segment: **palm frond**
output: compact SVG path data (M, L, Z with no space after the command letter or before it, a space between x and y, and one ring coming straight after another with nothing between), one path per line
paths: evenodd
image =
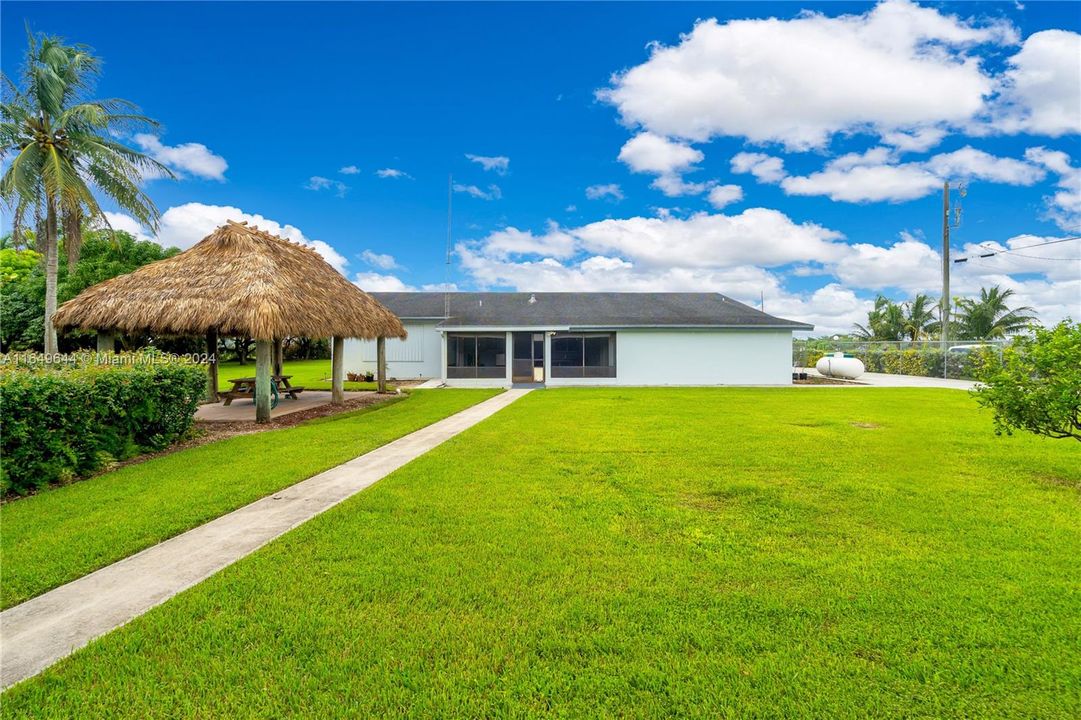
M94 184L106 194L111 197L137 220L156 232L158 226L159 214L153 202L137 184L123 174L114 172L106 163L92 163L86 169Z
M115 164L114 171L121 172L136 183L149 176L175 179L176 175L165 165L154 159L127 146L98 135L78 133L72 136L71 142L78 147L80 154L92 156ZM116 159L123 160L133 168L129 171L124 169ZM110 159L110 154L118 157Z

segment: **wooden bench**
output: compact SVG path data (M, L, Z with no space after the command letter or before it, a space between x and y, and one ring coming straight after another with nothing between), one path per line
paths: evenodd
M286 387L280 387L279 389L281 393L287 395L293 399L298 399L298 395L306 389L302 386L290 386Z
M242 399L249 398L254 401L256 378L251 377L229 379L233 386L230 390L220 393L220 397L224 398L224 405L228 407L234 399ZM279 398L284 395L294 399L299 399L298 395L306 389L302 386L291 386L289 380L292 376L283 376L272 376L272 395L273 393L272 407L276 405Z

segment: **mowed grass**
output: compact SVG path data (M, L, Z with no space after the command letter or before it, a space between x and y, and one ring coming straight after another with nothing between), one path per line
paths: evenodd
M534 392L356 496L3 695L2 717L603 717L1063 717L1081 716L1081 445L1072 441L994 437L989 419L964 392L939 390L793 388L789 389L571 389Z
M322 418L284 429L240 436L177 452L0 506L0 599L6 608L74 579L428 425L494 395L496 391L470 390L421 390L384 403L341 415Z
M318 359L316 360L291 360L283 363L283 374L292 376L289 381L293 385L303 387L307 390L332 390L332 368L330 359ZM219 366L219 391L225 391L232 388L231 378L255 377L256 367L254 359L242 366L235 361L222 362ZM351 382L343 380L344 391L376 390L376 382ZM351 372L350 368L346 367L344 372Z

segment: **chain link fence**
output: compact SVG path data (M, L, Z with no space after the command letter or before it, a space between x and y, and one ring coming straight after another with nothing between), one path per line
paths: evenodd
M952 341L944 344L937 340L917 341L862 341L819 339L793 339L793 368L814 368L818 360L825 355L840 352L859 358L863 363L867 372L961 379L975 379L978 369L987 358L987 352L1000 357L1004 348L1010 344L1010 340Z

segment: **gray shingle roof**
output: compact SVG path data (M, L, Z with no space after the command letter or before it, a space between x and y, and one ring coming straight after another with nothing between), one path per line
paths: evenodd
M439 292L372 292L374 297L402 319L439 319L443 327L554 327L590 328L663 327L718 327L781 328L810 331L814 326L772 316L718 293L675 293L467 292L449 293L449 318L444 312L446 294Z

